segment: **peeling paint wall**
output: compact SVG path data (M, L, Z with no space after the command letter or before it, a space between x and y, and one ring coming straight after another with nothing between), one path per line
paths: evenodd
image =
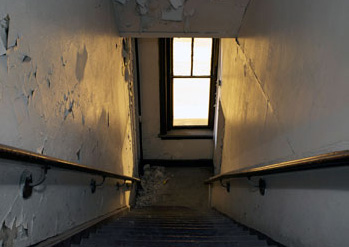
M212 0L208 1L204 0L114 0L114 4L117 15L117 21L119 30L121 36L146 37L178 37L183 36L196 37L200 36L217 37L236 37L242 18L249 0L232 0L228 1L216 0Z
M349 149L349 133L347 129L349 122L349 87L348 78L349 52L347 42L349 33L346 27L349 20L347 13L349 3L345 1L284 1L270 0L260 1L254 0L250 3L237 39L222 39L222 74L221 101L225 119L225 125L221 172L223 172L301 158L330 152ZM349 216L347 209L349 205L347 177L348 169L333 169L333 170L266 176L267 186L266 194L263 198L255 187L259 178L253 178L251 182L246 179L238 179L231 181L231 193L227 192L217 184L213 190L213 206L230 215L239 221L264 233L288 246L306 247L313 246L346 246L349 240L347 236Z
M143 153L144 159L212 159L213 155L213 140L161 140L158 136L160 132L160 116L159 75L159 70L158 39L143 38L145 39L139 39L139 46L141 89L142 117L142 131Z
M130 39L121 39L118 35L112 1L107 0L61 1L23 1L3 0L0 4L0 143L16 147L105 170L133 176L135 172L135 155L133 93L133 65L132 43ZM0 241L5 246L26 246L63 232L73 227L121 207L129 203L129 193L116 191L114 186L117 181L107 179L107 183L94 194L91 194L89 186L92 176L50 169L46 182L34 191L30 199L24 200L19 194L19 179L22 172L27 169L34 173L34 181L40 177L40 171L35 168L0 160ZM102 178L96 178L97 182Z

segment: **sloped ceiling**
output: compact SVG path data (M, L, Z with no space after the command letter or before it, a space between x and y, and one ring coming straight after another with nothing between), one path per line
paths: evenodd
M236 37L243 15L248 4L249 0L113 0L119 32L121 36L142 37L177 37L181 36L200 37Z

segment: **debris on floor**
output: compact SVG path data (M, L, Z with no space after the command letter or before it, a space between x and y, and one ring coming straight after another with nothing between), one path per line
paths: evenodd
M157 202L159 193L158 192L166 185L169 180L171 176L165 172L165 167L155 166L151 166L148 164L144 166L144 174L141 178L141 189L139 190L139 194L137 198L136 204L136 208L137 208L154 205Z

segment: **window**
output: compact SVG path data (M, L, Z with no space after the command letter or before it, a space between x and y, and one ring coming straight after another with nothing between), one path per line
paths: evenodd
M210 38L174 38L170 39L159 39L160 71L160 86L161 122L160 137L167 136L170 131L179 130L191 130L213 130L214 109L215 85L217 74L218 52L218 40ZM187 134L182 138L194 136L192 134ZM207 136L212 137L212 134Z

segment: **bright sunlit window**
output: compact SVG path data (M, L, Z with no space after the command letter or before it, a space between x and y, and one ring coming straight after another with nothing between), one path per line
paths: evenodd
M173 87L173 126L208 126L209 122L210 95L211 75L212 47L213 42L212 38L174 38L172 43L173 47L173 59L172 63L173 67L173 73L172 77Z
M176 129L200 128L207 129L213 129L214 108L215 84L217 76L218 50L218 40L210 38L174 38L170 39L159 39L160 66L161 120L161 128L160 133L164 136L169 130Z

